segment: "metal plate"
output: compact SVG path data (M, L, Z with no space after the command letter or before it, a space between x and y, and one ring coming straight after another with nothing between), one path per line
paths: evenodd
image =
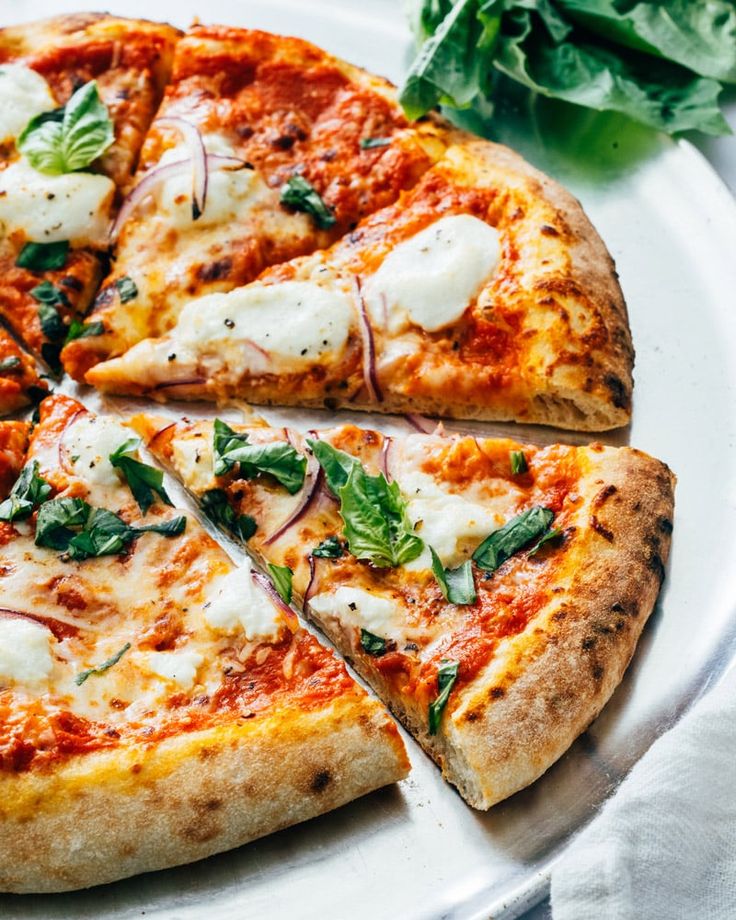
M321 920L351 916L355 920L514 917L541 897L551 864L657 736L680 716L736 656L736 391L736 262L736 206L724 186L691 145L673 142L620 120L533 98L511 90L497 125L498 136L576 192L615 256L629 307L637 354L634 420L630 428L602 440L632 444L667 461L679 476L673 555L662 596L622 685L595 724L538 783L484 815L467 808L414 743L407 738L414 770L407 780L313 821L200 863L66 896L0 897L0 916L19 920L61 918L206 918L294 917ZM398 80L410 45L400 5L389 0L317 2L302 0L157 0L118 0L116 13L169 19L184 27L196 14L208 21L263 28L303 36L348 59ZM7 23L98 6L97 0L15 0L0 13ZM509 431L534 441L587 440L538 428L454 425L457 430ZM405 428L404 422L355 416L383 428ZM270 416L302 421L306 413L271 412ZM310 413L316 425L328 421L324 414Z

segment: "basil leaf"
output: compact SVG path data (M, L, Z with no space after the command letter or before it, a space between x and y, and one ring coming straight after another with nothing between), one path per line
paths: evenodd
M20 358L17 356L10 356L0 360L0 373L11 372L20 368L22 363Z
M34 271L42 271L57 270L63 268L67 260L70 246L69 241L57 241L48 243L38 242L27 242L23 247L16 260L16 266Z
M139 534L147 532L155 533L170 537L178 536L185 531L187 521L186 516L182 515L158 524L151 524L142 526L134 529L134 534Z
M25 465L11 490L7 499L0 503L0 520L9 522L24 519L30 516L35 506L43 503L51 493L52 487L38 474L39 466L38 461L34 460Z
M429 706L429 735L437 734L443 713L451 691L457 679L459 663L455 661L442 660L438 669L438 696Z
M72 536L66 548L69 558L78 561L105 555L116 555L122 553L134 538L136 531L115 514L107 509L90 507L82 531Z
M134 458L131 453L136 450L140 442L137 438L133 438L120 445L109 457L111 465L121 471L141 511L145 515L154 501L156 494L166 505L173 505L163 486L163 472Z
M341 542L337 536L333 536L326 539L321 543L312 551L311 555L320 558L340 558L344 553L344 548Z
M477 598L474 582L471 561L467 560L459 566L453 569L445 569L439 557L434 549L430 547L432 559L432 569L445 599L454 604L463 605L474 604Z
M546 544L551 542L560 541L563 537L563 530L556 528L552 528L542 535L533 547L529 550L528 555L533 557Z
M478 547L472 557L479 567L487 571L493 572L510 557L525 546L543 535L548 529L554 517L554 511L540 506L533 506L512 519L499 529L490 534Z
M319 229L330 229L336 222L336 218L314 187L302 176L294 175L281 187L280 200L281 204L289 206L298 211L308 213L314 220Z
M136 284L130 277L126 275L115 280L114 285L117 288L120 301L123 304L127 303L137 297L139 292Z
M43 360L47 365L54 375L58 377L62 373L62 368L60 360L61 345L47 342L41 344L41 356Z
M366 138L362 138L359 143L360 148L364 150L385 147L390 145L392 140L390 137L368 137Z
M379 657L386 653L386 640L371 633L368 630L361 628L361 646L370 656Z
M352 469L361 465L359 461L350 455L334 447L326 442L314 439L307 439L307 443L323 470L328 488L335 496L339 498L339 491L345 484Z
M58 310L59 307L69 307L70 305L65 293L48 281L45 281L30 290L30 294L39 303L38 314L43 334L52 342L59 342L66 336L67 328Z
M280 566L269 562L268 569L275 587L282 600L287 604L291 604L292 594L292 587L293 571L287 566Z
M114 141L113 125L106 107L100 100L96 81L90 81L79 88L62 109L33 118L17 140L16 145L34 169L46 174L57 175L85 168L101 155Z
M220 477L239 463L238 478L251 479L263 473L271 475L293 495L302 488L305 478L307 462L306 457L298 453L291 444L284 442L275 442L264 444L249 444L247 433L238 434L224 422L216 418L214 425L214 474Z
M35 541L37 545L65 551L75 534L70 528L85 525L92 509L90 505L80 498L67 498L49 500L39 507L36 525Z
M104 334L104 324L100 321L96 321L92 323L84 323L78 320L73 319L68 329L64 344L67 344L75 339L98 336Z
M247 514L238 516L228 502L226 491L219 489L213 489L202 494L201 505L204 512L213 522L223 527L245 542L253 536L257 529L257 523L255 519Z
M520 450L513 450L509 451L511 471L513 475L517 475L525 473L528 471L528 466L524 452Z
M101 664L82 672L75 677L75 682L79 687L92 675L101 675L119 662L123 656L131 647L131 643L128 642L115 654Z

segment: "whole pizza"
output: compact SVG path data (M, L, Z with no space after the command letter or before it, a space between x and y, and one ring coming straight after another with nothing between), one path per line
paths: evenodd
M453 127L436 114L410 121L388 83L301 40L226 26L195 25L183 33L169 25L84 13L0 30L0 414L0 646L0 891L62 892L193 861L316 816L407 776L410 764L397 719L472 809L487 809L538 779L594 720L623 676L664 579L672 531L675 477L664 463L631 447L526 443L518 438L451 433L423 416L536 423L585 433L619 429L631 420L634 353L624 300L609 252L574 197L511 150ZM321 427L273 426L249 406L331 409ZM401 436L344 421L341 408L405 415L412 426ZM199 401L196 419L149 402ZM109 395L104 413L90 411L89 386ZM145 397L134 413L114 395ZM373 691L350 676L347 661Z

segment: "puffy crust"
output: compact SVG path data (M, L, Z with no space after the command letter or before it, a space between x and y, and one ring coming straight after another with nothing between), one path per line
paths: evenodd
M195 861L323 813L404 776L410 767L396 727L379 704L356 692L318 711L274 713L271 718L246 721L190 735L179 735L153 747L137 746L76 757L47 772L0 774L0 890L14 893L66 891L104 883L139 873Z

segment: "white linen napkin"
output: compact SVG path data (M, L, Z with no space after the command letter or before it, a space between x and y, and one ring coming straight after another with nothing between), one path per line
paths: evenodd
M677 725L654 743L589 827L581 833L552 872L551 897L553 920L734 920L736 916L736 669L732 669Z

